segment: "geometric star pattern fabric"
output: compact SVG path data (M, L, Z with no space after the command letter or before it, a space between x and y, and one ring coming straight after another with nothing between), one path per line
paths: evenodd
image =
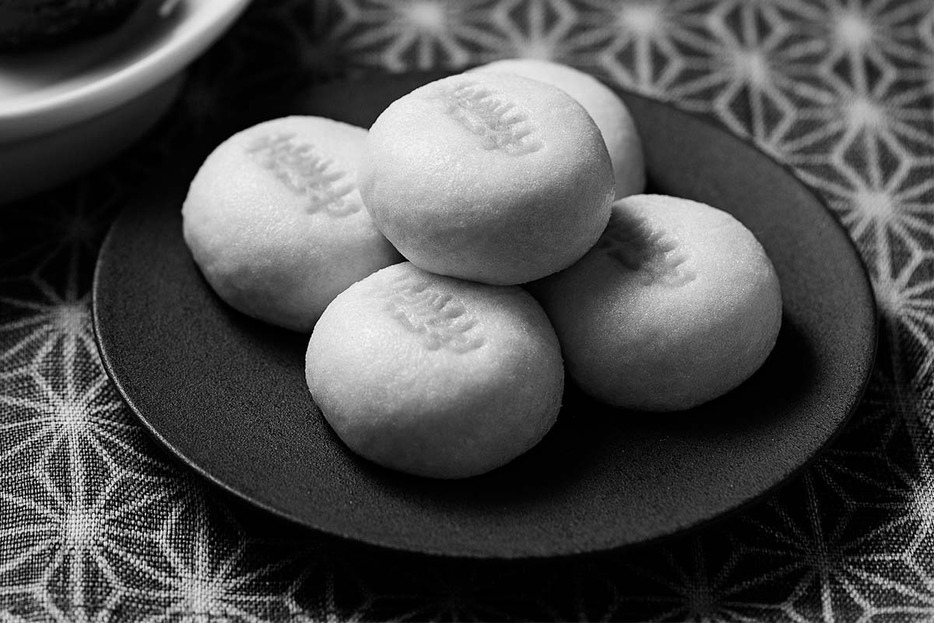
M929 0L674 0L663 2L596 0L257 0L229 33L192 67L180 103L144 140L104 167L58 189L0 210L0 621L238 621L489 620L922 621L934 619L934 6ZM863 404L828 452L787 485L738 515L688 536L639 549L590 557L527 562L458 562L379 550L292 527L234 501L175 464L135 420L104 373L93 339L89 298L96 254L109 224L137 189L194 136L208 136L219 119L253 93L374 72L450 69L516 56L554 59L584 69L609 83L663 100L708 118L753 143L789 168L820 195L849 232L869 270L880 313L878 361Z

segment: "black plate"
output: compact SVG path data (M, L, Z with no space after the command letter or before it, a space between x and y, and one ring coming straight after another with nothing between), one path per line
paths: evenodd
M206 285L182 241L180 207L198 162L180 163L119 217L102 249L94 284L94 323L104 364L126 401L155 436L188 465L222 487L259 506L318 530L393 548L448 555L505 558L575 554L641 543L701 525L751 502L791 476L829 442L858 404L872 368L876 338L875 305L866 273L846 233L811 192L774 161L726 132L656 101L621 93L636 119L646 147L649 179L653 191L699 200L732 212L759 237L776 266L784 296L784 324L774 353L752 379L723 398L689 412L664 416L617 412L592 404L569 386L559 422L540 445L510 465L482 477L455 482L429 480L397 474L357 459L333 435L308 394L302 372L307 337L269 327L229 310ZM388 103L437 75L405 75L328 85L265 109L270 117L290 112L321 115L368 126Z

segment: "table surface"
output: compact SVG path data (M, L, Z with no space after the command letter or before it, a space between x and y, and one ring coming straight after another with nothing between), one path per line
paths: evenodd
M669 2L615 2L611 0L268 0L256 1L229 33L193 66L179 104L143 141L106 166L51 192L0 210L0 621L189 620L197 621L552 620L902 621L934 618L934 54L934 7L930 0L673 0ZM833 446L798 478L756 506L702 531L652 546L588 557L525 562L458 561L386 551L295 528L236 502L185 470L150 439L122 401L100 365L90 320L90 287L97 251L110 223L136 192L194 137L208 140L256 94L386 71L451 69L511 56L549 57L581 68L605 80L706 116L780 160L820 194L850 233L869 269L881 315L877 366L863 403Z

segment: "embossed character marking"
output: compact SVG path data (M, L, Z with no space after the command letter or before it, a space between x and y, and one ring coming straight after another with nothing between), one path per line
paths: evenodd
M318 154L312 145L296 140L293 134L273 134L259 137L250 144L247 150L261 166L268 170L291 191L308 199L307 211L312 214L323 211L332 216L338 217L347 216L360 210L362 206L359 201L355 201L349 197L354 189L352 183L346 180L347 174L335 167L333 161Z
M613 210L606 230L596 246L616 261L621 270L634 272L642 284L660 283L667 286L675 287L687 284L696 278L696 272L688 264L689 257L679 246L677 240L661 231L653 229L647 220L635 214Z
M431 287L428 281L419 277L407 276L395 280L389 290L386 308L390 315L397 320L409 331L417 335L425 346L430 350L438 350L444 348L457 353L464 353L478 348L484 344L483 337L470 335L470 331L477 325L476 321L468 314L463 304L452 295Z
M543 148L545 144L535 135L536 129L528 114L514 103L497 96L494 92L478 83L466 82L444 93L442 100L445 105L445 112L471 133L480 138L483 148L492 151L502 151L511 155L520 156L535 152Z

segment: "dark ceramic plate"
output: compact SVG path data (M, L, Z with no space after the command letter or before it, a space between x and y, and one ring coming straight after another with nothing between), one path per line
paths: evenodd
M812 193L770 158L724 131L655 101L621 92L643 134L651 190L703 201L731 212L759 237L776 266L784 296L784 324L774 352L753 378L727 396L692 411L667 416L618 412L593 404L569 386L558 423L539 446L504 468L467 481L431 481L387 471L352 455L329 429L306 389L302 368L307 337L266 326L232 311L213 294L194 265L181 236L180 207L198 162L180 163L119 217L101 251L94 287L94 321L104 365L127 402L153 434L183 461L222 487L263 508L318 530L386 547L455 556L518 558L582 553L642 543L702 525L750 503L790 477L828 443L858 404L872 368L876 337L875 306L866 273L845 232ZM389 102L436 76L408 75L329 85L278 102L259 115L317 114L368 126Z

